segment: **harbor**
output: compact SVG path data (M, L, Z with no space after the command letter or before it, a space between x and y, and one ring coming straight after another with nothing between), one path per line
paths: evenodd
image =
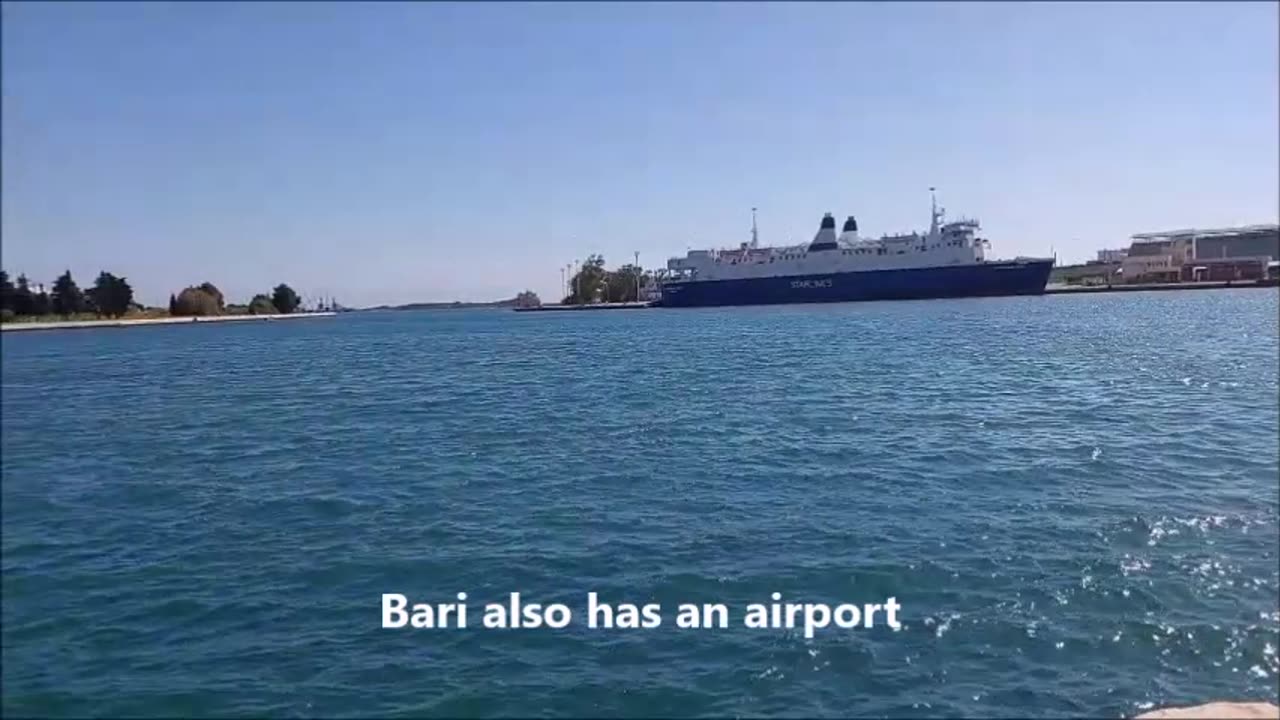
M1045 288L1043 295L1087 295L1105 293L1116 293L1242 289L1280 288L1280 278L1267 278L1257 280L1237 281L1211 281L1168 283L1145 283L1102 285L1053 285ZM646 309L663 307L660 301L641 301L643 302L599 303L576 305L556 304L513 308L517 312L567 312Z
M753 207L750 237L736 247L689 249L684 256L669 258L665 266L647 271L637 262L609 271L599 253L561 268L560 303L542 306L535 302L516 308L520 311L754 305L952 298L1273 287L1280 285L1280 225L1262 224L1215 228L1195 228L1133 234L1128 248L1098 250L1097 259L1074 265L1060 265L1052 248L1044 257L1017 256L1007 260L994 255L977 219L964 217L948 220L932 187L928 231L877 235L861 234L856 216L849 215L838 233L834 214L825 213L811 242L776 246L761 244Z

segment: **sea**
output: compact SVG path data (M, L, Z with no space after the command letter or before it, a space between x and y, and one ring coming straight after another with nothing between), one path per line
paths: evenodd
M1280 669L1280 291L1231 290L621 312L517 313L506 310L374 311L286 321L12 333L2 339L2 708L4 717L324 717L1131 716L1151 708L1223 700L1275 700ZM895 629L881 611L872 627L747 627L749 606L776 602L783 604L899 604ZM384 628L383 594L402 594L409 604L465 603L468 627ZM656 605L656 627L590 627L588 593L604 604ZM564 605L569 622L535 611L521 627L485 626L486 607L508 607L515 592L523 609ZM724 605L699 628L679 621L679 608Z

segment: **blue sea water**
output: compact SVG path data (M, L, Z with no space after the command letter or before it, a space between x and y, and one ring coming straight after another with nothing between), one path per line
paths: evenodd
M496 311L376 312L303 320L3 335L3 710L4 716L532 716L1129 716L1149 707L1224 699L1275 699L1280 661L1280 417L1280 293L1268 289L723 309L531 314ZM777 592L792 602L900 602L902 629L744 629L742 609ZM381 629L381 593L402 592L413 602L445 602L468 592L468 629ZM575 615L566 629L482 629L481 608L518 590L526 602L565 603ZM663 624L655 629L587 629L586 592L607 602L661 603ZM731 628L677 629L674 610L678 602L727 604Z

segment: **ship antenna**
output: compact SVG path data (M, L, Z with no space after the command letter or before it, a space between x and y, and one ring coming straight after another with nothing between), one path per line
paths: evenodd
M751 247L754 249L758 248L758 233L756 217L757 208L753 207L752 210L752 236Z

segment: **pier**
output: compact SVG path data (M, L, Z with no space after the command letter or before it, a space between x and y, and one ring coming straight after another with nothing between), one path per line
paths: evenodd
M515 307L514 310L518 312L570 312L604 310L620 310L643 309L654 306L651 302L645 301L641 302L601 303L573 305L554 304L529 307Z
M1145 283L1102 285L1050 286L1045 289L1046 295L1059 294L1065 295L1116 292L1170 291L1181 290L1208 290L1238 288L1260 288L1280 286L1280 280L1272 279L1237 281L1212 281L1161 283Z

